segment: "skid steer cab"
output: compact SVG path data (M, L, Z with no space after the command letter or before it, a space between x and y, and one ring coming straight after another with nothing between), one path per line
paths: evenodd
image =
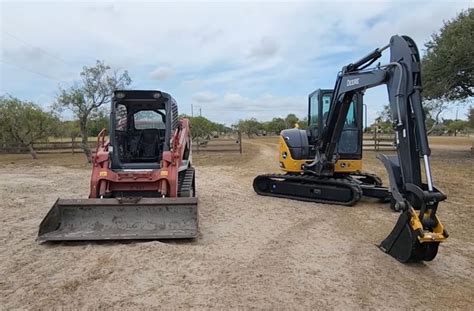
M41 224L37 240L44 241L87 240L152 239L194 238L198 235L198 202L195 192L195 180L194 169L191 164L191 141L189 121L184 118L179 120L177 103L169 94L158 91L127 90L114 92L110 117L109 139L107 142L105 128L98 136L91 177L89 199L58 199Z

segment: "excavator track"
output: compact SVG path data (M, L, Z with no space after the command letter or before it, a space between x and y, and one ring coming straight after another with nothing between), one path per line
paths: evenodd
M384 188L382 181L377 175L369 173L363 172L358 172L356 173L350 173L348 178L349 178L355 183L359 184L362 190L364 196L378 199L382 202L389 202L392 198L391 194L386 186Z
M331 178L308 175L288 174L266 174L258 176L254 179L253 186L257 194L267 196L293 199L303 201L329 204L333 204L351 206L355 204L361 199L363 192L360 186L349 177Z

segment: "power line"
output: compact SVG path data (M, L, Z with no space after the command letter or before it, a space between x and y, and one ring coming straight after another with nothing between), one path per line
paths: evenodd
M19 41L25 45L38 50L45 54L62 62L67 65L68 63L67 61L53 54L48 52L44 49L40 47L36 46L17 36L9 32L3 30L2 32Z
M43 77L54 81L58 81L59 83L59 80L55 78L49 76L33 70L27 68L4 60L0 60L1 63L3 63L11 65L21 69L38 75Z

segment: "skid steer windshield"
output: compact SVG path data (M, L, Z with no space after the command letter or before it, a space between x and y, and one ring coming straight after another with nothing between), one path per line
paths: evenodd
M118 104L116 110L115 135L115 139L120 162L125 163L157 163L161 161L161 155L163 151L163 144L165 139L166 129L166 111L163 109L139 109L135 108L131 105Z

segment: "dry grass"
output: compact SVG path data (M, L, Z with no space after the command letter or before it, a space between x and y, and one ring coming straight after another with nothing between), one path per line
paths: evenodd
M465 146L471 146L474 140L474 137L462 136L453 137L451 136L430 136L429 139L429 143L433 145L448 145Z
M8 165L29 166L60 166L72 168L87 168L89 165L83 153L67 153L63 154L57 153L53 153L49 154L39 154L37 160L32 159L31 155L27 154L0 154L0 167Z
M193 152L193 162L195 166L213 166L217 165L232 166L243 166L247 163L252 160L259 148L243 140L243 144L242 148L243 152L241 155L239 152L221 152L223 153L215 152L211 153L205 152Z
M81 243L38 244L34 241L39 223L57 197L84 198L88 191L89 168L82 154L41 155L35 162L27 155L0 155L0 210L4 235L0 235L0 301L1 309L156 309L162 307L178 309L276 309L448 309L471 310L474 304L472 275L473 249L472 202L473 158L470 154L469 145L461 144L459 148L434 148L432 159L435 184L448 194L448 201L442 203L438 213L452 235L433 262L403 266L374 247L392 227L398 216L377 202L363 201L351 208L256 196L251 185L255 175L278 170L278 162L271 157L277 154L276 137L244 139L244 153L202 153L193 155L198 177L197 183L200 205L200 237L194 241L179 242ZM364 168L384 177L385 173L374 152L364 152ZM66 169L57 166L80 167L85 169Z

